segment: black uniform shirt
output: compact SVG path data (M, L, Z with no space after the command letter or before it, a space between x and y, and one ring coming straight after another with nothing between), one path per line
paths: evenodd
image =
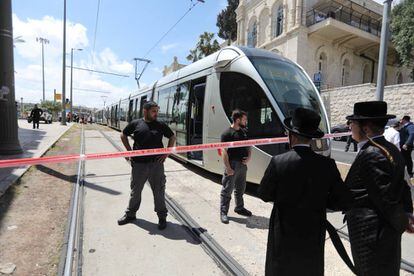
M240 128L239 130L235 130L235 129L230 127L230 128L223 132L221 136L221 142L230 142L235 141L248 140L247 131L244 129ZM227 151L229 157L229 161L242 161L244 157L248 157L248 151L249 147L239 147L237 148L228 148Z
M162 141L163 136L169 138L173 136L174 134L170 128L164 123L159 121L147 122L143 119L132 120L124 129L122 133L128 136L132 136L134 140L133 150L145 149L164 148ZM133 157L133 162L154 162L158 155L151 156Z
M43 113L42 109L38 108L34 108L31 112L31 115L30 116L34 119L39 119L40 117Z

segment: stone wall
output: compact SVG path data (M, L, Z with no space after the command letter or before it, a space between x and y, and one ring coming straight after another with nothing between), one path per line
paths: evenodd
M353 106L355 102L366 101L371 101L375 100L376 87L372 84L363 84L361 85L357 85L330 89L321 91L321 95L325 105L331 126L345 123L345 117L353 113ZM414 118L414 83L406 83L404 84L385 86L384 93L384 99L388 104L388 113L396 115L398 119L405 115L409 115Z

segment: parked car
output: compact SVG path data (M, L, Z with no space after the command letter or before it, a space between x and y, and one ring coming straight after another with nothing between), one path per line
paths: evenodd
M52 114L47 110L43 110L43 112L41 116L40 117L39 122L42 121L43 121L47 124L51 124L52 122L52 118L53 120ZM31 123L32 122L32 118L30 115L27 119L28 123Z
M331 129L331 133L338 133L349 132L349 128L347 124L338 124L340 125L333 126ZM333 138L333 140L338 141L347 141L348 136L343 136L341 137L337 137Z

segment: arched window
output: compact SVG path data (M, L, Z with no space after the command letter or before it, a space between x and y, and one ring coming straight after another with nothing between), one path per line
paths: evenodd
M398 84L402 84L403 82L403 77L401 72L397 73L396 83Z
M273 25L273 37L276 37L282 34L283 32L283 21L284 17L283 6L281 5L279 6L273 10L273 16L274 20Z
M283 5L279 6L277 14L277 31L276 36L278 36L282 34L283 32L283 16L284 18L283 11L283 6L281 6Z
M248 31L248 37L247 46L252 47L256 47L257 45L257 23L255 19L249 26Z
M363 83L370 83L372 78L372 76L371 67L367 64L365 64L363 68Z
M259 20L259 25L258 44L259 46L266 42L268 34L268 30L270 26L269 11L268 9L264 9L260 15Z
M324 83L326 82L327 70L327 55L323 52L319 55L318 66L318 72L322 73L321 74L321 83L325 84Z
M341 79L342 80L341 82L342 86L346 86L349 85L350 69L350 63L348 59L345 59L342 66Z

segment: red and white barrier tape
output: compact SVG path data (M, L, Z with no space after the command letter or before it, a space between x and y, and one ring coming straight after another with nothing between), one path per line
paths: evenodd
M180 146L175 147L127 151L121 152L99 153L75 155L67 155L53 156L34 158L24 158L18 159L0 160L0 168L11 167L17 167L31 165L54 163L74 162L80 160L87 160L106 159L113 158L157 155L177 153L184 153L194 151L209 150L225 148L231 148L262 145L272 144L287 143L289 139L286 137L281 137L277 138L269 138L240 141L215 143L203 144L198 145ZM322 138L330 138L346 136L350 135L350 133L337 133L335 134L327 134Z

